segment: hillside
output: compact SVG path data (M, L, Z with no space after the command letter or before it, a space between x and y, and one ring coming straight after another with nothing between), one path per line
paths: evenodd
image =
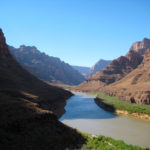
M106 60L100 59L98 62L91 67L76 66L72 66L73 68L77 70L86 78L88 78L95 74L95 73L100 71L104 69L105 67L111 63L111 61L110 60Z
M81 91L87 91L85 92L92 91L103 91L108 94L111 95L118 97L122 99L130 101L132 100L138 103L150 103L148 98L146 98L149 94L148 90L149 86L147 85L149 76L148 70L147 71L144 71L146 66L147 66L147 70L148 69L148 65L150 62L147 60L145 63L146 56L148 52L145 51L149 48L150 48L150 39L144 38L142 42L135 42L131 47L129 51L126 55L127 56L122 56L112 61L105 69L100 72L98 72L84 82L80 84L80 85L73 88L73 89ZM133 79L136 84L132 84L128 81L127 82L127 78L131 80ZM138 90L136 91L137 88L141 89L141 91L137 92ZM136 94L138 98L135 98L135 94ZM136 81L137 79L141 79L141 83L140 80ZM145 64L145 67L142 65ZM145 76L145 81L144 79ZM131 85L129 86L130 83Z
M82 74L86 79L87 77L87 73L89 72L90 68L91 67L78 66L72 66L72 67Z
M91 77L93 75L97 72L99 72L109 65L111 62L110 60L106 60L100 59L96 64L91 67L87 74L87 77Z
M119 98L132 102L140 103L145 104L150 104L150 49L147 49L144 55L144 58L141 64L134 70L127 75L122 79L110 85L105 87L103 90L104 91L110 95L112 95Z
M45 53L41 53L36 47L32 46L27 46L23 45L18 48L13 48L15 47L9 46L10 53L11 52L19 63L28 71L40 79L45 80L52 82L58 82L71 85L75 85L79 84L84 81L84 77L77 71L74 69L68 64L62 61L58 58L46 55Z
M92 76L92 77L88 79L88 81L97 80L98 80L108 85L109 84L110 84L119 80L125 76L127 74L137 67L142 61L142 56L138 54L138 53L134 51L130 51L126 56L122 56L117 59L113 60L109 65L100 72L98 72Z
M125 76L130 72L136 68L142 61L143 57L136 52L132 51L131 52L126 55L127 56L122 56L114 60L105 68L101 71L100 72L96 72L95 74L79 85L74 88L76 89L86 91L88 91L99 90L99 89L104 87L105 86L113 83L121 79Z
M20 150L34 149L38 150L57 149L65 149L70 146L76 145L76 143L82 141L83 137L74 130L64 125L58 121L56 115L60 117L64 111L65 100L73 95L69 92L60 88L54 87L47 84L38 79L32 75L22 68L10 54L3 34L0 28L0 87L0 135L0 150Z

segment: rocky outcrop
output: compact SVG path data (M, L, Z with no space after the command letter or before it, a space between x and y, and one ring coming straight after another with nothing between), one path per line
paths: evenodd
M143 62L141 63L145 64L150 62L150 48L148 48L145 52Z
M105 83L107 85L117 81L124 77L124 76L130 72L134 69L141 63L143 58L137 53L133 51L129 51L131 52L126 55L127 56L122 56L117 59L113 60L107 67L100 72L98 72L90 78L89 77L88 81L98 80Z
M73 88L75 90L88 92L89 91L102 91L112 96L118 97L118 98L135 103L149 104L150 102L149 96L150 90L149 92L150 86L149 87L150 83L149 84L150 78L150 71L149 73L150 67L150 59L149 55L150 55L149 51L150 45L150 39L145 39L141 42L137 42L132 45L129 51L126 55L127 56L122 56L117 59L113 60L107 67L100 72L98 72L81 84L80 85Z
M73 68L79 71L86 79L90 77L96 73L96 72L100 72L102 70L112 62L109 60L100 59L97 63L90 68L90 67L75 66L73 66Z
M10 51L21 65L27 70L34 75L40 79L48 81L55 83L58 82L67 84L71 85L75 85L79 84L84 81L84 77L77 71L74 69L68 64L62 61L58 58L46 55L45 53L41 53L35 46L25 46L23 45L18 48L17 49L11 46L9 47Z
M0 145L0 149L22 150L31 149L41 150L54 149L60 149L64 150L68 147L76 145L83 140L82 136L73 129L66 126L57 120L56 114L59 118L64 111L65 102L72 94L68 91L64 90L60 88L51 86L38 79L28 72L21 67L12 56L9 52L8 47L5 41L5 37L0 29L0 115L0 138L1 140Z
M121 79L125 76L130 72L133 70L142 62L143 58L143 57L136 52L134 51L130 51L126 56L122 56L117 59L113 60L109 65L100 72L98 72L86 80L86 81L75 87L72 88L81 91L91 91L95 90L97 91L104 87L105 86L113 83Z
M90 67L78 66L72 66L73 68L79 72L86 78L87 78L87 75L90 69Z
M110 60L106 60L100 59L96 64L92 66L86 76L87 76L87 78L91 77L93 75L97 72L100 72L102 70L112 62Z
M147 49L145 52L143 61L142 62L139 66L127 75L122 79L110 85L103 88L102 90L106 93L108 94L119 98L133 103L146 104L150 104L150 49Z
M113 60L105 69L100 72L97 73L90 78L89 77L88 81L97 80L98 80L105 83L107 85L117 81L124 77L126 75L133 70L141 63L143 59L143 55L148 47L149 49L150 47L150 39L148 39L144 38L142 42L137 42L132 45L129 51L126 55L127 56L122 56L117 59Z
M150 48L150 39L146 38L144 38L143 41L139 42L136 42L131 46L130 51L134 51L140 54L140 55L144 55L146 49L149 48Z

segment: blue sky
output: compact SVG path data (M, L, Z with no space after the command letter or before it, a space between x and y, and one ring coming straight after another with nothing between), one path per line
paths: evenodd
M32 46L33 45L37 47L41 51L46 53L51 56L59 57L64 61L72 65L91 66L101 58L104 59L110 60L126 54L130 47L133 42L142 40L145 37L150 38L150 0L0 0L0 26L3 30L7 40L7 43L15 47L18 47L23 44Z

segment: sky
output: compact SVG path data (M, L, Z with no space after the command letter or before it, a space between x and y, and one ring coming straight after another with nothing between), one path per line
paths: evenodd
M17 48L21 45L36 46L41 51L51 56L58 57L62 60L72 65L87 66L91 66L101 59L111 60L127 53L133 42L140 41L145 37L150 39L150 0L0 0L0 25L5 35L8 44Z

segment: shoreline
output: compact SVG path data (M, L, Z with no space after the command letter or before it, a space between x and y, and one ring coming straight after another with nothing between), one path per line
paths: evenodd
M130 112L126 110L122 110L114 108L112 105L106 103L101 99L97 97L94 99L94 100L96 104L105 110L113 113L124 115L128 115L138 118L143 119L150 120L150 115L146 114L142 113L144 114L135 112L134 113L130 113Z
M134 113L129 113L128 111L124 110L122 110L116 109L115 113L120 114L126 115L130 115L136 117L137 118L150 120L150 115L146 114Z
M100 134L96 132L97 133L93 133L91 132L89 136L88 134L89 137L95 140L101 139L99 137L100 135L104 135L105 137L103 138L112 137L112 139L114 139L116 138L110 135L105 135L105 133L101 134L103 133ZM125 139L122 139L118 138L118 140L121 140L128 144L132 144ZM76 126L74 127L78 129L76 130L80 132L86 132L82 130L82 127L81 129ZM144 150L145 146L139 144L138 146L143 147ZM68 125L71 127L72 127L72 124L69 123ZM93 101L94 99L93 97L92 99L92 103L96 103ZM129 119L130 122L130 120L129 118L124 118L126 119L124 120ZM134 145L137 145L137 143L134 143ZM136 122L138 120L135 119ZM73 108L75 104L73 103L74 104L73 106ZM130 129L129 132L127 133L130 133ZM109 146L110 141L108 144ZM65 122L66 124L68 123L66 122ZM75 124L75 123L76 122L72 123ZM88 122L85 123L88 124ZM110 122L106 123L109 124L109 123ZM108 128L105 126L104 126L104 127ZM76 93L79 94L81 93ZM95 106L98 107L100 106ZM109 112L104 112L107 113ZM133 121L135 120L131 120L132 121ZM114 122L116 122L115 120ZM146 147L148 147L147 145ZM83 104L84 106L84 103ZM72 119L71 120L72 122ZM122 122L122 119L121 120ZM97 123L97 120L96 121Z
M121 109L118 109L111 105L104 102L100 97L97 97L97 94L93 94L90 92L89 92L78 90L72 89L74 90L69 89L70 91L79 92L87 93L95 96L94 100L96 104L102 108L107 111L121 115L131 116L136 118L150 120L150 115L149 115L145 113L139 113L135 112L131 113L129 111ZM99 100L101 99L101 103L100 103L95 99L99 99Z
M97 97L95 97L94 100L96 104L102 108L107 111L121 115L132 116L136 118L150 120L150 115L149 115L145 113L139 113L135 112L131 113L129 111L121 109L118 109L109 104L105 103L101 98ZM73 92L80 92L90 94L96 96L98 95L96 94L92 94L89 92L87 92L79 90L70 89L68 90L72 93ZM100 103L95 99L97 99L101 100L101 103Z

